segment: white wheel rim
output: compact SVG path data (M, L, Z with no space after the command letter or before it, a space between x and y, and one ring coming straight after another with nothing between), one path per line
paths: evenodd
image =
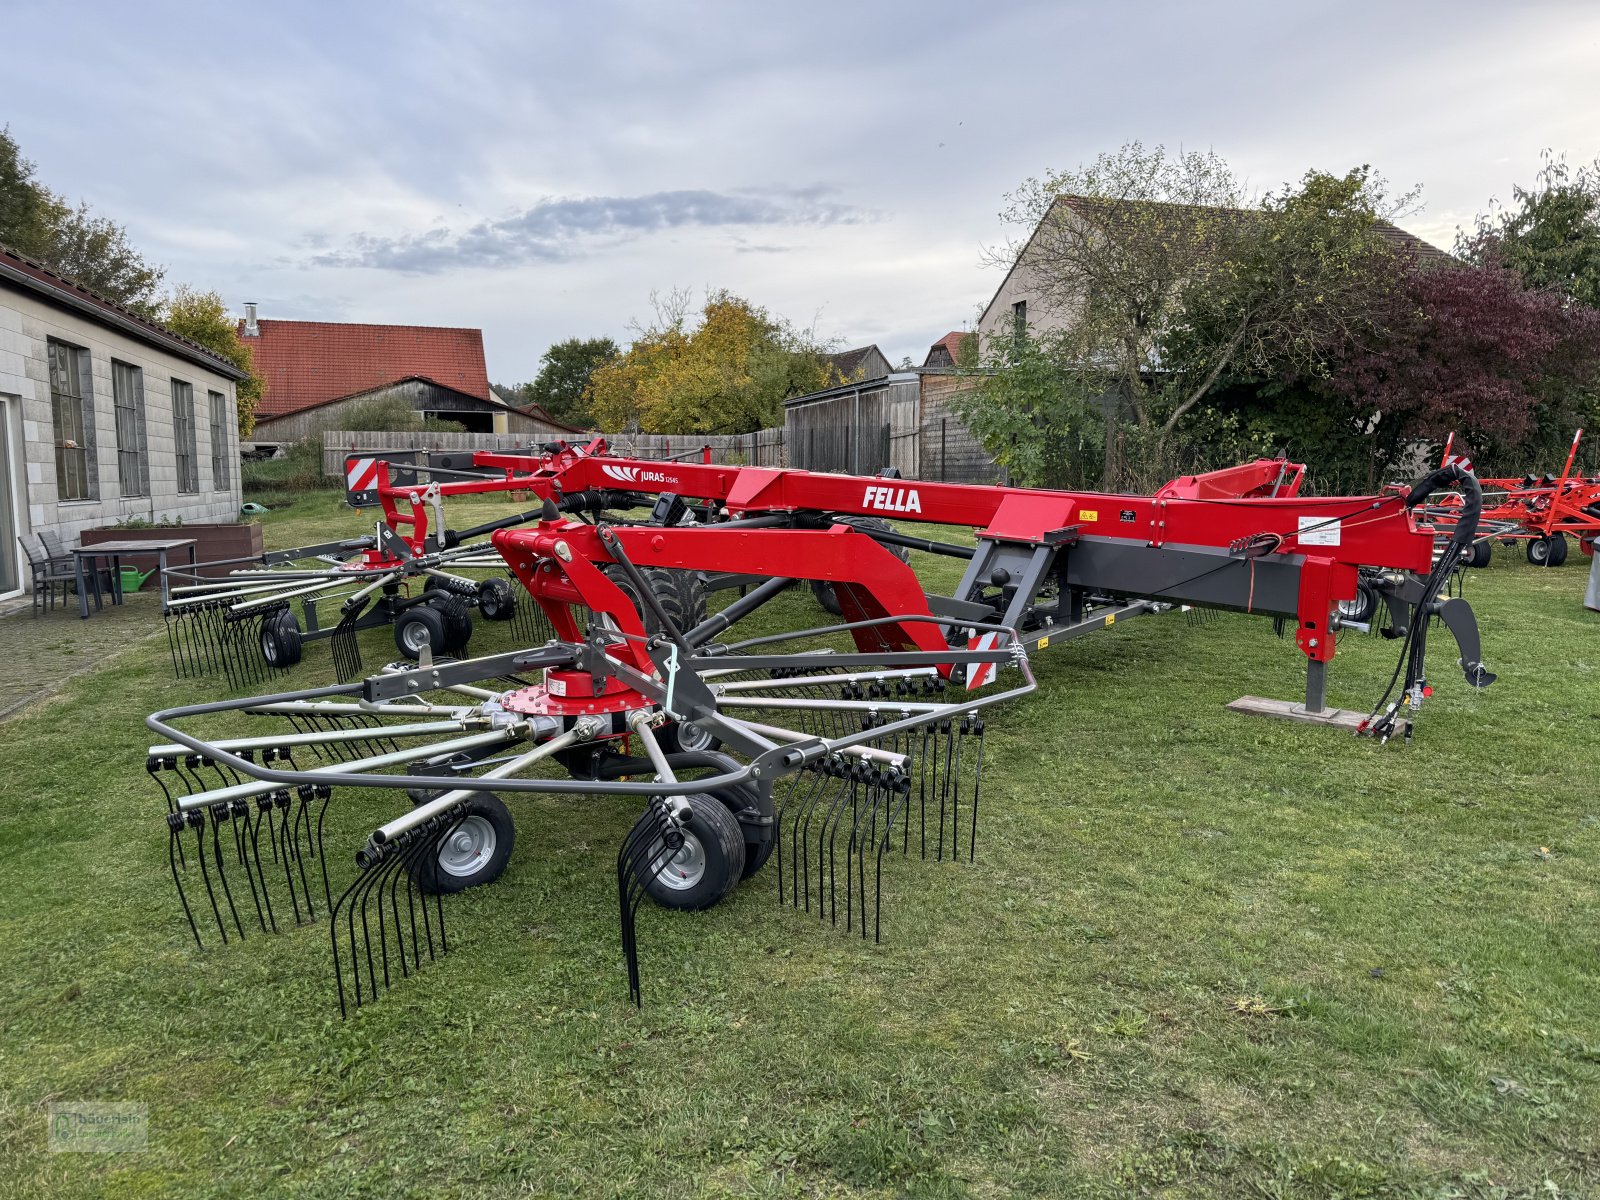
M715 738L710 732L691 722L681 722L676 725L678 744L683 751L698 752L709 749Z
M428 628L421 620L415 620L406 623L402 629L402 636L408 651L419 654L424 648L431 646L431 639Z
M497 843L495 828L485 817L471 813L449 834L441 845L438 854L438 865L445 874L458 878L470 877L482 869L492 859Z
M694 833L683 830L684 843L676 853L668 850L663 841L658 839L652 847L652 861L659 863L664 856L668 860L657 877L666 888L677 891L687 891L699 884L706 874L707 860L703 845Z
M1340 601L1337 607L1341 616L1353 618L1359 614L1364 606L1364 600L1359 594L1356 598Z

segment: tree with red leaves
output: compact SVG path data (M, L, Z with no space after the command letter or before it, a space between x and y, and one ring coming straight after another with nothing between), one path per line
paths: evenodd
M1553 290L1529 288L1515 271L1495 266L1462 266L1413 271L1407 278L1382 338L1343 349L1329 383L1336 394L1379 414L1390 436L1441 440L1452 430L1467 438L1480 458L1503 458L1528 445L1542 427L1569 420L1591 404L1600 374L1600 313Z

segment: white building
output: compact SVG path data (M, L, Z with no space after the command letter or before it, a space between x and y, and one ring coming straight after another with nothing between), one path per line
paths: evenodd
M28 586L27 558L18 542L50 529L70 545L83 529L133 520L203 522L234 520L241 505L235 386L244 373L208 350L77 285L34 262L0 246L0 598Z

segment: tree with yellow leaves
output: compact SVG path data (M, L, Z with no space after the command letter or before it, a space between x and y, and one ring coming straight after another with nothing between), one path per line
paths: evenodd
M601 430L673 433L743 433L777 424L785 397L814 391L842 381L811 334L727 291L710 292L695 324L690 322L688 293L676 292L656 303L656 321L639 331L627 351L596 369L590 377L587 399L592 420Z

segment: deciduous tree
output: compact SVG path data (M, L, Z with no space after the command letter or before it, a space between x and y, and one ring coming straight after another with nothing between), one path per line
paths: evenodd
M824 348L811 335L724 289L709 294L696 324L688 317L688 296L680 291L658 301L655 323L639 331L627 351L592 371L589 393L590 414L598 427L615 430L636 429L647 432L746 432L776 424L784 397L816 390L839 381L823 358Z
M125 228L108 218L97 216L86 203L72 204L36 180L34 164L23 157L8 128L0 129L0 242L144 316L154 316L159 306L157 291L165 269L148 261L128 241Z
M1583 416L1565 410L1575 397L1591 397L1600 372L1600 311L1575 303L1552 288L1530 288L1516 272L1503 267L1461 265L1411 273L1394 321L1382 339L1349 345L1337 360L1329 382L1334 392L1358 407L1374 410L1406 436L1440 440L1452 430L1467 437L1479 459L1504 461L1514 456L1543 427L1555 429L1557 443L1570 437L1570 421Z
M1263 374L1325 374L1327 344L1371 333L1390 311L1405 265L1379 231L1379 223L1414 197L1388 198L1383 182L1364 166L1339 177L1315 172L1246 209L1241 186L1215 154L1148 152L1136 142L1075 171L1047 174L1011 194L1004 218L1033 228L1027 241L1009 245L997 258L1022 274L1021 286L1052 331L1042 349L1057 361L1063 401L1104 411L1103 486L1119 487L1135 481L1125 461L1124 448L1141 461L1140 477L1177 467L1179 427L1227 382ZM989 339L988 362L1004 371L1012 352L1009 332ZM1001 381L981 388L977 403L1004 404L1007 385Z
M540 369L534 380L520 388L525 402L537 403L553 417L567 423L583 426L591 422L586 398L592 373L599 367L617 357L620 348L609 337L584 339L572 338L554 344L542 354Z
M238 425L241 438L247 438L254 429L256 411L264 390L264 383L255 371L252 350L238 337L236 320L228 314L220 296L214 292L202 292L180 284L162 303L158 317L171 330L199 344L248 373L247 377L236 385Z

